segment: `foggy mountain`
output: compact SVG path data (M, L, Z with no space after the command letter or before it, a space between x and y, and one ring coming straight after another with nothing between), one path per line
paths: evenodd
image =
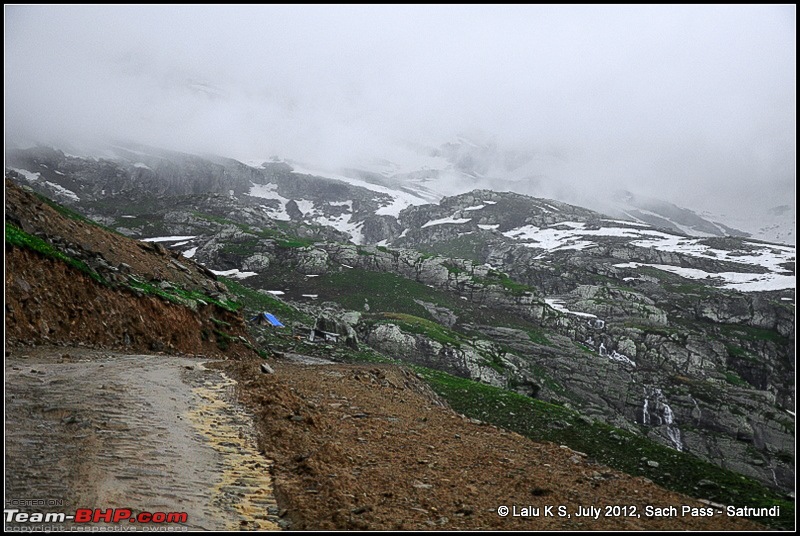
M786 204L794 215L795 135L794 96L795 34L793 6L691 7L658 6L610 7L465 6L455 10L447 7L397 6L295 8L288 6L235 7L125 6L9 6L5 7L6 143L10 147L41 143L63 148L119 139L196 154L218 154L251 164L277 157L307 168L332 172L357 169L419 184L437 182L438 196L486 188L558 199L608 212L619 189L692 210L697 216L764 238L793 242L786 227L794 218L777 223L770 211Z

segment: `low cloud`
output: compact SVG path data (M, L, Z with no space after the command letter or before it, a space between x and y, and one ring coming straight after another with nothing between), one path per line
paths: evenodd
M5 6L5 107L7 140L78 140L120 138L183 150L211 152L242 159L266 159L273 155L335 167L373 158L402 157L410 146L433 148L462 135L535 156L529 189L585 195L624 188L700 208L718 209L746 202L770 207L794 198L795 154L795 6L576 6L341 6L183 7Z

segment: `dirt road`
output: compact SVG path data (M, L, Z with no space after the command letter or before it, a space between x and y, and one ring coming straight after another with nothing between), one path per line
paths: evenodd
M58 348L14 349L6 359L6 503L31 499L63 501L63 506L15 506L22 512L73 512L79 508L129 508L134 512L187 512L187 521L180 526L190 529L278 529L277 507L271 493L270 462L256 450L251 419L234 401L234 382L219 371L205 368L203 359L145 355L125 355L108 352Z

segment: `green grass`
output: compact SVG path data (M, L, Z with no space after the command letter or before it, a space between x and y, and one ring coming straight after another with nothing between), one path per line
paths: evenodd
M219 327L230 327L231 325L230 323L222 320L220 320L212 316L211 315L210 319L213 323Z
M309 247L317 241L311 238L304 238L291 234L291 226L287 225L279 225L282 229L259 228L237 222L208 213L196 211L191 211L195 217L222 225L229 225L234 226L247 233L254 235L258 239L252 239L238 243L226 244L223 248L224 252L244 255L250 254L257 244L259 239L274 239L279 247L286 249Z
M203 212L195 211L191 211L192 215L200 219L220 224L221 225L233 225L241 228L248 226L243 226L236 223L228 219L220 217L210 214ZM250 230L249 229L242 229L244 230Z
M673 334L684 334L688 333L687 328L678 328L661 325L643 323L639 318L635 321L626 321L622 324L627 328L638 329L646 334L652 334L661 336L669 339Z
M730 384L741 387L751 387L749 383L748 383L740 377L734 372L730 371L726 371L724 374L726 379Z
M455 265L455 264L448 262L441 263L447 270L449 274L456 275L463 273L465 273L465 270L460 267Z
M524 330L528 335L531 342L542 345L552 346L553 344L545 335L541 330L533 328L529 328Z
M504 374L506 371L506 367L499 355L491 355L489 359L485 359L484 363L491 368L500 374Z
M235 338L228 334L220 330L216 329L213 331L218 348L223 351L227 350L230 346L231 343Z
M715 287L711 287L711 286L699 283L670 283L665 285L665 288L671 292L686 295L692 295L707 298L719 290Z
M168 290L163 289L150 283L136 280L129 280L128 286L145 294L153 295L182 306L191 306L191 302L200 302L213 304L221 308L230 312L237 312L241 307L238 303L226 300L219 300L197 291L189 291L174 287Z
M81 271L99 283L106 283L103 278L82 261L73 258L52 247L51 245L40 238L29 234L14 225L10 223L6 222L5 227L5 242L14 246L31 250L47 257L61 261L68 265Z
M477 283L483 285L499 285L514 296L522 296L528 294L537 294L536 290L531 286L519 283L512 279L506 274L492 270L487 275L485 278L476 277L472 279Z
M783 336L776 331L755 327L738 324L718 324L719 328L725 336L738 338L747 341L769 341L781 345L792 344L791 340Z
M394 274L356 269L347 269L341 272L332 272L302 282L303 293L319 294L320 299L336 301L349 310L364 311L365 301L369 304L370 312L397 312L430 319L430 314L414 300L430 302L452 309L460 306L457 298L446 292L431 288L421 283Z
M688 454L676 451L638 435L597 422L588 424L581 419L579 414L561 406L550 404L498 388L455 377L445 373L417 366L413 367L456 411L519 433L536 441L551 441L585 453L598 462L635 476L645 476L663 487L693 496L727 504L757 507L781 506L780 518L758 518L753 519L774 528L788 529L794 527L794 504L783 497L753 480L726 470ZM658 462L659 468L649 467L641 458ZM699 486L702 480L711 481L711 485Z
M290 295L317 294L319 302L328 301L336 302L346 309L365 312L365 303L369 306L368 313L398 313L433 321L434 317L419 302L428 302L452 311L461 322L486 324L524 330L532 342L543 345L554 346L547 330L523 318L516 312L492 307L485 308L468 300L461 299L457 293L434 288L414 280L396 274L353 268L335 272L329 272L318 277L308 278L291 270L276 266L274 270L248 280L245 284L257 283L260 288L269 288L273 285L288 291ZM442 328L435 330L440 340L452 343L452 333L463 332L460 322L453 330ZM252 296L255 291L236 290L247 288L226 279L226 283L237 295L247 291ZM504 275L496 271L492 275L496 281L500 281ZM422 329L417 325L407 327L408 331ZM442 332L450 334L446 337L441 336Z
M223 253L244 256L249 256L253 254L258 246L259 243L257 238L249 238L237 242L229 241L224 244L221 250Z
M555 394L569 398L575 398L565 388L551 377L548 370L544 367L535 363L531 363L527 366L535 373L537 380Z
M762 362L759 359L746 350L736 345L729 344L725 346L727 351L730 356L736 358L745 360L755 364L759 364Z
M120 218L116 219L113 225L117 228L129 228L133 229L140 228L144 228L149 225L153 225L153 220L142 216L138 216L134 218Z

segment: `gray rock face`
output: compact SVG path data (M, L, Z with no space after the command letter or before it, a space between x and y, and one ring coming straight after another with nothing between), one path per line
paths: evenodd
M455 347L441 343L419 334L406 334L397 325L390 323L383 323L375 326L367 332L364 339L366 343L392 357L412 363L447 372L454 375L471 379L499 387L506 387L510 376L498 370L504 368L502 361L487 361L485 347L483 352L473 347L467 346Z
M424 307L427 312L438 322L448 328L452 327L457 323L458 319L456 315L451 310L444 307L438 306L435 304L416 299L415 302Z
M399 235L401 231L401 227L396 218L384 215L372 215L365 218L362 229L365 244L376 244L384 240L391 239Z
M316 320L314 328L315 329L331 333L336 333L342 336L346 345L358 349L358 335L350 322L355 319L351 315L345 316L340 311L332 310L325 310L320 313Z

